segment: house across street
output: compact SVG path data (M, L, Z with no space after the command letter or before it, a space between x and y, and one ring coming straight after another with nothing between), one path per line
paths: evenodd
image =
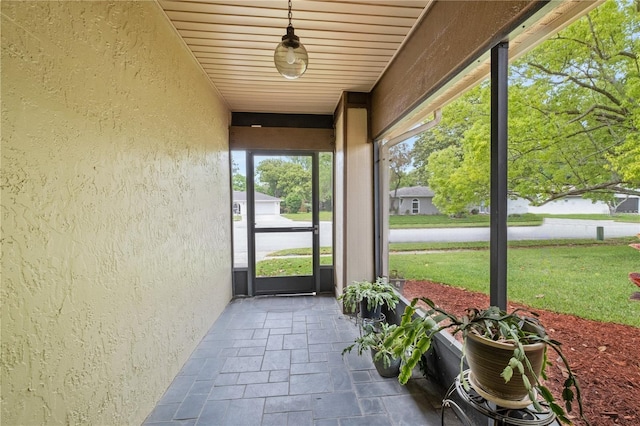
M280 215L280 209L281 199L265 194L259 192L255 192L255 215ZM245 216L247 215L247 199L245 191L233 191L233 214Z
M552 201L541 206L534 206L527 200L521 198L508 200L507 214L523 214L527 213L542 214L609 214L609 208L606 203L599 201L595 202L578 196L568 196L561 199ZM433 198L435 194L429 187L423 186L402 187L389 192L390 202L390 214L406 215L423 214L429 215L442 214L433 203ZM640 196L617 195L616 199L620 203L617 208L618 213L639 213ZM482 213L489 213L488 206L478 206L477 210Z

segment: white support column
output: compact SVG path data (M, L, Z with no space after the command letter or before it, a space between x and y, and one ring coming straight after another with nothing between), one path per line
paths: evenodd
M366 108L346 106L336 120L336 155L335 164L336 168L335 213L335 262L336 293L341 294L343 288L354 280L374 280L374 247L373 184L373 148L368 136L368 113Z

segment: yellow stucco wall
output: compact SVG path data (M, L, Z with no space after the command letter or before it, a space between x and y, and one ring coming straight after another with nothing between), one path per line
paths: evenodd
M190 353L231 298L231 230L228 155L228 112L168 23L157 3L144 1L18 2L1 1L1 29L2 151L1 178L2 230L2 340L1 344L2 424L140 424L152 408Z

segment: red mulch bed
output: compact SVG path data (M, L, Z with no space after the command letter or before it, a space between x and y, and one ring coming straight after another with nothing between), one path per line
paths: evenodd
M542 310L531 309L540 315L540 319L552 338L562 343L564 352L581 385L585 416L592 426L608 425L640 425L640 328L618 324L602 323ZM406 281L404 288L404 296L410 300L415 297L422 296L428 297L444 308L461 315L469 307L489 306L489 299L486 295L427 281ZM551 350L550 355L551 366L547 369L549 378L547 385L555 395L560 395L561 385L564 379ZM508 310L524 306L509 303ZM575 420L575 424L584 425L582 421ZM576 414L578 408L574 408L571 414Z

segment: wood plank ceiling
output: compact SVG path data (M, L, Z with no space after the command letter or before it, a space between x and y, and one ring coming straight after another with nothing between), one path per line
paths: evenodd
M292 0L292 25L309 53L309 66L305 74L297 80L287 80L278 74L273 62L273 53L288 25L288 0L193 0L187 1L159 0L159 4L232 111L245 112L332 114L343 91L370 92L373 87L417 21L428 8L432 0L334 0Z

